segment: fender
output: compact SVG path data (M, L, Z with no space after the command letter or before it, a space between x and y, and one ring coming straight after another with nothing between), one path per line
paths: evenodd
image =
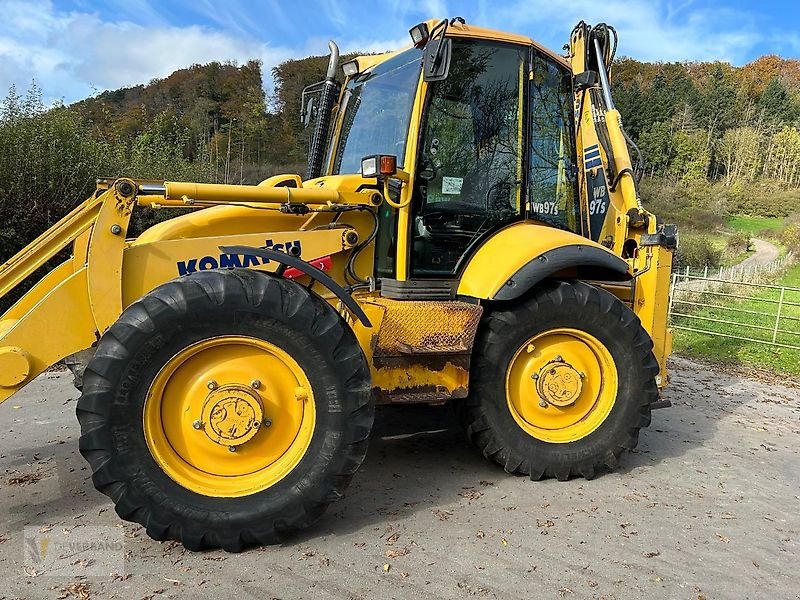
M365 327L372 328L371 323L363 310L347 291L334 280L321 270L301 259L282 252L261 248L245 246L220 246L220 251L225 254L246 255L253 255L280 263L284 268L278 270L277 274L281 275L286 266L297 269L317 281L331 291Z
M509 226L492 235L471 257L462 274L457 291L458 295L490 300L512 300L522 295L544 279L565 270L571 271L570 276L586 279L594 279L608 281L626 281L631 279L627 263L603 246L579 235L529 221L524 221Z
M504 286L499 289L491 299L496 300L511 300L518 297L547 277L565 269L577 269L578 277L614 281L622 281L630 278L626 262L612 254L587 245L570 245L545 252L527 263L509 278Z

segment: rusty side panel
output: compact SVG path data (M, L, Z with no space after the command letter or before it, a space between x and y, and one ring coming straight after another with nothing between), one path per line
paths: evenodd
M379 333L375 353L376 357L384 357L420 354L443 354L470 353L483 308L479 305L455 301L407 301L379 298L374 301L386 307L386 315Z
M462 398L467 395L471 352L482 311L481 305L452 301L404 301L376 298L370 302L380 305L385 311L374 348L372 364L373 386L377 401L381 403L420 403L439 404L451 398Z

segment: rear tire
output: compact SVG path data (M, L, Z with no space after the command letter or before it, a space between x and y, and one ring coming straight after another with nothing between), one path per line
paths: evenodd
M611 294L582 282L551 282L518 304L492 310L481 324L472 359L469 397L455 406L468 438L489 458L502 465L507 472L525 474L536 480L549 476L564 480L574 476L593 477L601 470L615 468L622 450L635 448L640 429L650 424L650 404L659 398L655 379L659 369L652 351L653 342L634 313ZM551 385L549 392L539 385Z
M95 487L112 499L121 518L141 524L155 540L178 539L190 550L219 547L236 553L248 545L273 543L316 522L329 504L339 499L365 457L374 414L368 365L352 330L328 303L296 283L251 270L206 271L166 283L130 306L102 337L84 375L84 389L76 410L81 428L80 451L91 465ZM240 408L263 410L263 417L241 420ZM285 439L286 450L279 446L270 464L264 456L273 450L273 441ZM259 370L257 384L245 367L264 365L277 366ZM295 415L278 438L283 413ZM214 381L188 375L214 372ZM183 443L191 446L193 453L180 452ZM201 424L200 405L208 425ZM295 394L279 394L275 391L289 389Z

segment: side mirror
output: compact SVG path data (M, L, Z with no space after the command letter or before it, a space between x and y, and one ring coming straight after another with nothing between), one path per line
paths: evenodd
M452 55L452 39L449 38L429 40L424 50L423 67L423 77L426 82L440 81L446 79L449 73L449 69Z

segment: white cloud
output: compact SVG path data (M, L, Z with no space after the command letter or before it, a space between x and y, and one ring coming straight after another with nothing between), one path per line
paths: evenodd
M197 26L182 27L166 26L144 27L128 22L105 23L95 13L57 12L49 1L26 2L8 2L5 7L8 19L0 32L0 89L6 89L13 83L24 89L34 77L44 91L46 101L51 101L63 97L68 103L96 91L134 85L165 76L177 69L214 60L243 62L260 58L268 68L294 55L290 48L275 47L246 38L210 30Z
M513 23L516 31L527 28L535 39L538 30L551 38L554 27L561 32L565 43L573 25L582 19L590 23L605 22L613 25L620 33L620 46L618 54L649 61L726 60L736 64L746 61L752 50L763 39L762 28L751 13L716 7L713 11L694 7L692 2L672 3L661 0L574 0L568 3L540 2L534 7L531 2L522 0L501 5L497 4L485 12L492 26L499 27Z
M756 48L770 48L795 56L800 46L798 35L772 32L757 13L718 8L712 11L691 0L572 0L569 4L547 0L475 0L468 4L442 0L385 0L362 2L347 0L315 0L301 8L320 15L302 39L296 34L304 29L298 19L300 4L294 5L283 0L263 0L257 4L244 0L227 0L224 6L212 0L174 0L170 4L148 0L103 0L113 19L100 15L90 0L74 0L79 9L66 11L50 0L0 0L3 10L0 25L0 96L12 82L24 90L34 77L44 91L46 102L63 97L69 103L97 91L134 85L165 76L176 70L198 62L263 60L266 88L271 88L271 68L285 59L326 53L328 38L333 32L343 51L382 51L408 45L407 28L424 17L464 15L468 22L528 34L556 50L566 41L573 25L582 19L592 23L607 21L620 31L620 54L646 60L727 60L737 65L748 61ZM175 14L193 15L209 25L175 26ZM366 9L385 15L380 27L365 24L363 14ZM272 44L262 41L267 32L273 39L286 40Z
M41 86L47 103L63 98L67 102L78 100L95 92L140 84L155 78L165 77L174 71L194 64L215 61L235 61L241 64L253 58L263 61L264 82L269 94L272 87L271 69L284 60L327 53L327 38L318 37L302 40L294 47L268 45L238 31L214 30L196 25L181 27L165 24L144 27L127 21L106 22L93 12L59 12L49 0L8 0L4 3L5 21L0 26L0 96L14 83L20 90L26 89L33 78ZM378 40L364 37L346 39L341 43L343 52L388 50L407 44L407 38ZM287 20L285 13L277 12L274 18ZM199 6L211 9L206 0L199 0ZM145 0L137 0L144 7L149 4Z

